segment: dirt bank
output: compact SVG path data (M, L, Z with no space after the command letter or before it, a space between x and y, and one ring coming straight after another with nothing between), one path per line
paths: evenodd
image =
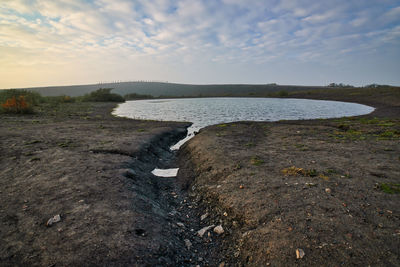
M171 184L161 182L149 173L157 162L157 158L168 153L168 146L184 135L188 124L182 123L139 121L112 117L110 113L115 104L82 104L78 103L49 107L35 115L16 116L0 114L0 266L28 265L49 266L127 265L166 265L187 260L191 254L187 252L179 254L180 250L185 250L185 245L170 222L167 214L170 210L165 195L171 188ZM60 215L61 221L47 227L46 222L55 215Z
M203 226L221 222L225 232L222 238L224 256L221 260L232 266L400 266L400 127L399 98L389 98L394 104L370 97L359 101L355 96L346 100L337 95L331 99L374 104L378 109L371 115L354 118L304 121L260 122L238 122L207 127L181 148L179 180L183 188L189 189L193 201L200 203L212 216L201 222ZM296 250L303 258L296 258ZM308 93L298 97L307 98Z

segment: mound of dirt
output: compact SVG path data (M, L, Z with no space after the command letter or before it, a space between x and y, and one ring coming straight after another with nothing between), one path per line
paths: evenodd
M374 114L369 116L328 120L268 122L242 122L218 125L205 128L182 148L179 156L181 160L179 178L182 187L190 190L194 200L202 203L209 213L217 213L223 222L222 226L225 230L223 245L226 251L224 260L231 265L260 266L370 266L397 266L400 262L400 179L400 120L398 116L386 119L374 118Z

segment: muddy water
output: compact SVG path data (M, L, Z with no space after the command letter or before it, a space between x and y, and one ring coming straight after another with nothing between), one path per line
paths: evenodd
M128 101L120 105L114 110L113 114L119 116L137 119L150 120L173 121L184 121L193 122L192 126L188 128L188 135L170 148L177 151L181 146L195 135L195 132L209 125L239 121L267 121L290 120L344 117L347 116L356 116L370 113L375 109L365 105L333 101L298 99L260 98L194 98L190 99L178 99L148 100ZM157 176L166 177L172 177L176 176L178 170L176 168L170 169L159 169L155 168L152 173Z

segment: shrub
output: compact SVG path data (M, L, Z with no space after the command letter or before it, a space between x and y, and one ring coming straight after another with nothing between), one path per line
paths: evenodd
M125 102L125 100L122 96L117 94L111 93L112 88L101 88L97 90L85 95L82 97L82 101L87 102Z
M4 103L9 99L13 98L14 97L18 98L20 95L24 96L25 100L28 104L33 106L43 102L43 98L39 93L21 89L9 89L7 90L0 90L0 103Z
M17 96L19 97L14 96L11 98L7 99L5 103L2 104L3 111L7 113L14 113L18 114L31 113L33 112L32 107L32 105L28 104L26 100L24 95Z
M279 98L280 97L286 97L290 94L286 91L284 90L280 91L278 93Z
M146 99L150 99L155 98L151 95L146 95L134 93L129 93L131 94L126 94L124 97L125 100L131 100Z

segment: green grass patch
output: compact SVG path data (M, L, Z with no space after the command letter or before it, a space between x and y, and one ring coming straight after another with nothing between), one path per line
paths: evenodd
M381 183L380 186L379 186L382 191L388 194L400 194L400 184L392 183Z
M264 162L263 160L257 157L252 157L250 161L251 164L255 166L259 166L263 164Z
M249 142L244 145L247 147L253 147L256 145L252 142Z
M378 140L380 140L395 139L400 137L400 132L395 130L393 131L385 131L381 133L378 136L377 134Z

